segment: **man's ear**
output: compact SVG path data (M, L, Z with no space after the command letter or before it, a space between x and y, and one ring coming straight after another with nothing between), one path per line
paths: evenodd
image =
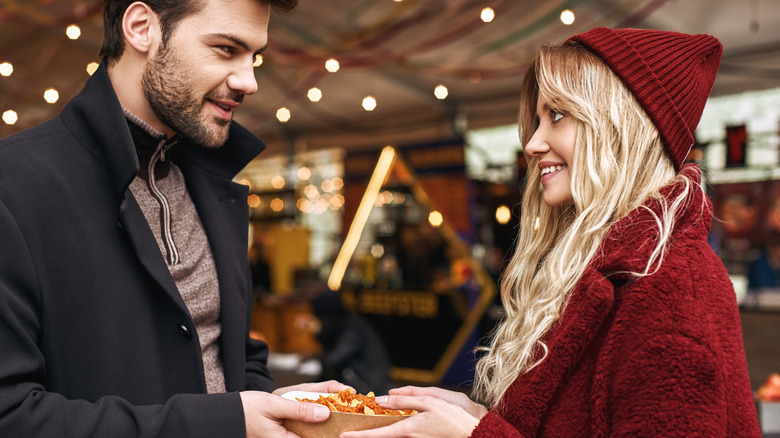
M143 53L148 53L158 46L161 33L159 21L156 13L145 3L138 1L133 3L126 9L123 17L122 26L124 37L128 45L129 45L137 51Z

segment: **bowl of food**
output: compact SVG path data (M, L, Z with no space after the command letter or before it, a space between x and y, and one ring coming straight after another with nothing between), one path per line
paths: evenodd
M310 423L294 420L284 420L283 424L288 430L297 434L303 438L337 438L342 432L366 430L387 426L417 413L412 410L396 410L384 408L377 403L372 392L365 395L354 393L348 390L332 394L301 391L291 391L282 395L285 399L306 403L315 403L327 406L331 411L329 418L322 423Z

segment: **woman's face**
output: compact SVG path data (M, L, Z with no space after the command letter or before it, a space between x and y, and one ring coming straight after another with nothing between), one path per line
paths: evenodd
M576 138L576 122L570 117L549 107L543 95L539 93L536 109L536 128L531 138L525 146L525 153L538 159L538 165L542 174L541 181L543 189L542 199L550 207L571 204L573 200L571 188L571 173L570 166L573 161Z

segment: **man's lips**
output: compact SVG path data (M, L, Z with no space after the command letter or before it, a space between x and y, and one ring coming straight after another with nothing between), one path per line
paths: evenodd
M211 105L223 119L231 119L234 111L239 105L237 102L230 100L220 100L208 99L208 101Z

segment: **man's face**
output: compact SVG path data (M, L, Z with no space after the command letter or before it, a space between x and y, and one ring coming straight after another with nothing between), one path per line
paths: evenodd
M165 45L161 44L146 65L142 81L145 96L155 114L166 126L206 147L213 148L222 146L226 140L233 112L248 94L254 94L257 90L253 64L256 56L266 47L270 9L256 0L206 0L203 10L186 17L179 23Z

